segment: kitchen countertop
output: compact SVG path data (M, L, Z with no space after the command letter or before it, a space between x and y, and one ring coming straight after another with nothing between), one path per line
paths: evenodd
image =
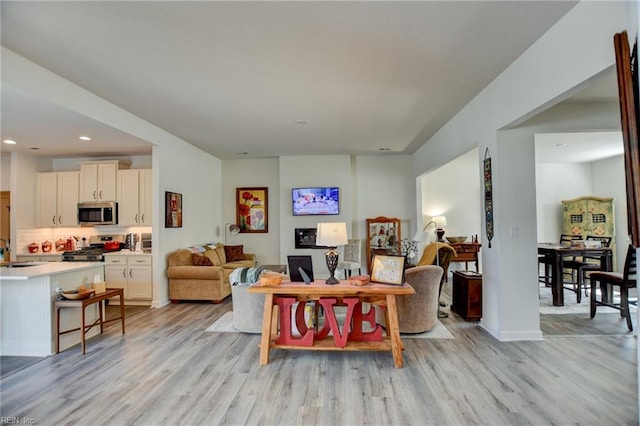
M27 280L31 278L42 276L51 275L92 268L100 266L104 266L104 262L12 262L10 263L28 264L31 266L23 267L0 267L0 280Z
M16 253L15 256L36 257L43 257L50 256L54 257L61 256L64 252L60 251L58 252L49 252L29 253Z

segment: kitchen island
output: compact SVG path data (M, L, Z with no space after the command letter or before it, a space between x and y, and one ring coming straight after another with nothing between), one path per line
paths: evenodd
M40 263L33 262L29 263L12 263L0 266L0 356L47 356L55 353L54 313L55 290L60 287L65 291L77 289L81 284L90 289L95 276L99 275L100 281L104 281L104 262L48 262ZM80 327L80 312L75 309L66 309L61 318L61 328L66 329ZM81 339L80 332L78 331L60 337L60 351L79 343ZM87 308L87 321L98 318L97 305ZM87 338L99 333L99 329L92 329L87 334Z

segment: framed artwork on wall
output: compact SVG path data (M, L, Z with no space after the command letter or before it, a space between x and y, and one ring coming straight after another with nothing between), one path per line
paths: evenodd
M167 191L165 194L165 228L182 228L182 218L183 214L182 205L182 194Z
M240 233L268 233L268 187L246 187L236 189L236 222L240 229Z

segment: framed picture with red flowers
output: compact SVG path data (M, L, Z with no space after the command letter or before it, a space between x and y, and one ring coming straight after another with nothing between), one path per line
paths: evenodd
M182 194L178 193L171 192L165 191L165 228L181 228L182 226L183 209L182 206Z
M240 228L241 233L268 233L268 187L236 188L236 210L237 224Z

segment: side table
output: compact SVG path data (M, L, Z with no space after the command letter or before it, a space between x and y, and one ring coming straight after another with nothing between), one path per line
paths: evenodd
M122 334L125 334L124 294L124 289L120 288L107 288L105 292L99 294L95 294L87 299L79 300L56 300L54 305L55 307L55 324L56 346L56 353L59 353L60 347L60 335L80 330L82 354L84 355L86 347L85 340L85 334L96 325L100 325L100 334L103 334L103 324L108 322L121 320ZM60 331L60 308L81 308L81 327L64 331ZM104 320L102 301L116 296L120 297L120 317L108 320ZM85 308L90 305L98 302L99 318L93 323L86 326L85 319Z
M455 271L453 274L452 297L453 301L451 309L463 317L467 321L477 321L481 319L482 315L482 274L471 271Z
M471 243L464 242L462 243L451 243L450 245L454 248L456 252L456 256L451 259L451 262L465 262L465 269L468 269L468 263L471 262L475 263L475 272L479 272L479 252L481 247L481 243L469 242Z

